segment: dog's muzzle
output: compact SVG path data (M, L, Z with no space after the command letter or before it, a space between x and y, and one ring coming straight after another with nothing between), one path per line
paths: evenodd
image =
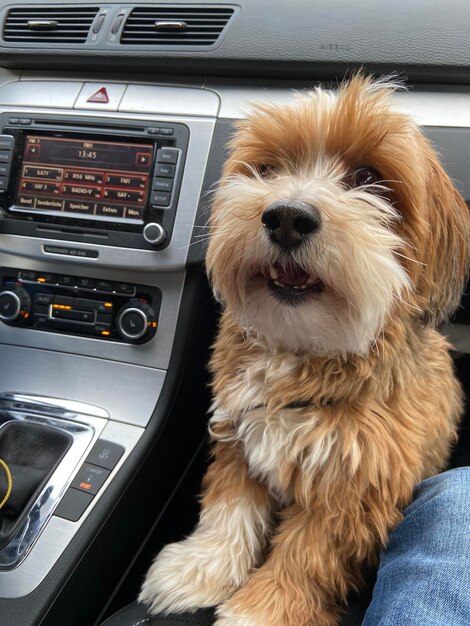
M298 201L294 201L280 200L273 203L266 208L262 215L261 220L267 230L270 240L284 250L289 250L300 245L321 228L321 218L319 210L312 205Z

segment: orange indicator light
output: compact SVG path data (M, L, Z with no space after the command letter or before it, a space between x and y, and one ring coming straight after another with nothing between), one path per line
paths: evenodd
M38 277L40 278L37 278L37 282L41 283L45 283L46 281L46 279L42 277Z
M110 302L106 302L104 303L105 307L111 308L113 305L114 304Z
M157 326L157 322L154 321L152 324L153 328L156 328Z
M110 334L110 332L108 331L103 331L102 330L101 335L105 336L109 336Z
M92 488L92 485L88 483L84 482L80 482L80 487L88 490Z

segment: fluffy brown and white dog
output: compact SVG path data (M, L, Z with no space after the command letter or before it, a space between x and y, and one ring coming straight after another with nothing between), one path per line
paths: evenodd
M458 304L467 269L469 220L467 207L444 171L429 143L409 116L394 111L391 96L393 84L358 75L334 92L319 88L288 106L258 106L238 127L213 206L207 264L215 292L225 305L212 360L214 411L210 424L214 456L205 478L200 521L193 534L181 542L166 546L153 562L139 597L155 612L180 612L217 604L217 626L334 626L349 590L360 586L363 565L372 563L410 500L416 482L444 468L462 409L462 393L454 374L447 342L435 328Z

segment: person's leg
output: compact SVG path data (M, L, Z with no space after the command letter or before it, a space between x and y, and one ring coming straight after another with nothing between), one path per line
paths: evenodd
M405 518L391 534L388 546L382 555L372 601L366 613L362 626L470 626L470 467L461 467L430 478L420 483L416 489L414 501L405 511Z

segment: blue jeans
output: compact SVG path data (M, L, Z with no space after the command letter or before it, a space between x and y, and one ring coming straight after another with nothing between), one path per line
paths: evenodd
M417 486L413 503L405 510L405 518L391 534L389 543L381 558L372 600L361 626L470 626L470 467L461 467L427 479Z

